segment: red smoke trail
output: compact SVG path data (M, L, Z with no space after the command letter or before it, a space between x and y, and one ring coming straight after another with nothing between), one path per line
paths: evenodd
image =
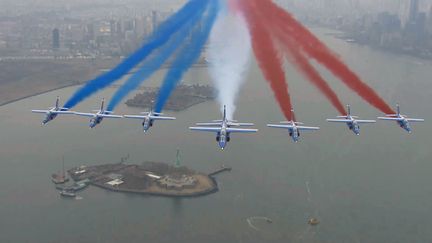
M331 88L327 83L316 70L296 47L292 41L285 39L283 43L287 45L285 50L292 58L294 63L300 70L326 97L331 103L338 111L342 116L347 114L343 105L335 92ZM282 38L284 37L279 37Z
M281 31L289 34L309 57L313 58L330 70L334 75L338 77L351 89L356 92L359 96L378 109L385 113L395 113L386 102L370 87L366 84L352 71L317 38L308 30L293 18L291 15L271 1L267 0L251 0L256 4L256 8L270 18L273 24L269 26L275 27L279 27Z
M312 66L304 55L297 47L295 42L290 36L285 33L281 31L274 32L281 43L284 47L284 51L291 57L291 61L309 80L313 84L322 92L331 103L338 111L342 116L347 114L345 110L344 106L340 100L337 95L331 88L328 84L321 76L316 69ZM273 26L272 23L268 23L267 22L268 26Z
M336 94L327 83L320 75L304 56L301 52L297 47L295 41L288 35L277 28L270 20L270 18L266 18L266 13L260 12L262 14L261 19L265 21L265 26L268 26L274 33L284 47L284 51L291 57L291 60L298 68L327 98L331 103L338 111L342 115L346 115L346 112L344 106L339 99Z
M282 62L276 49L268 29L263 24L263 19L257 14L259 10L254 8L250 0L241 0L241 8L244 12L244 15L248 23L252 38L252 46L260 67L261 68L266 79L269 83L282 110L287 120L292 120L293 118L291 101L286 80L285 79L285 74L282 67Z

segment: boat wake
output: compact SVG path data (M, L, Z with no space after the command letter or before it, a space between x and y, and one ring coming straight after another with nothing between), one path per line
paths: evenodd
M311 182L307 181L305 183L307 189L308 197L307 199L310 203L311 201L311 196L312 196L310 188L310 183Z
M261 229L254 225L253 222L257 220L265 220L268 224L269 222L269 224L273 222L270 218L266 217L255 216L253 217L247 218L246 220L250 228L251 228L257 231L261 231Z

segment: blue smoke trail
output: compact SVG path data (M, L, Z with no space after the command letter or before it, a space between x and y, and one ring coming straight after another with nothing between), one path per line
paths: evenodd
M136 89L143 81L147 79L164 64L167 60L181 45L184 41L190 34L192 30L198 23L202 19L205 9L206 8L202 8L194 14L191 19L189 19L188 23L181 28L168 43L161 47L159 52L155 53L155 56L149 60L145 62L145 64L120 87L113 96L107 108L107 109L111 111L120 103L122 99L126 96L132 91ZM208 0L204 1L208 3Z
M161 112L171 93L181 79L185 72L196 62L200 55L201 51L207 40L209 36L211 30L216 19L218 11L220 8L220 4L219 0L211 0L210 3L207 15L204 21L202 26L197 26L194 31L191 38L191 42L185 45L182 50L178 54L166 76L159 92L158 98L155 109L156 112Z
M198 11L205 8L206 4L201 0L190 0L182 9L168 19L156 30L152 34L147 42L138 50L109 72L101 75L90 81L73 95L66 103L64 107L69 108L73 107L83 100L101 89L105 88L129 72L133 68L142 61L156 49L165 44L176 31L188 21L191 15Z

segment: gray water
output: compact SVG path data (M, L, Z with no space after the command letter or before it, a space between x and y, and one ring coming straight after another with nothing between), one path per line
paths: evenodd
M325 35L320 30L320 36L358 73L390 103L401 103L403 111L413 116L423 116L428 122L414 126L414 134L409 135L392 123L379 122L375 125L364 126L360 137L354 136L344 125L326 124L325 119L338 115L323 96L301 76L288 66L286 70L297 118L311 125L321 125L321 132L305 134L302 143L292 144L286 132L265 128L266 122L283 120L281 113L257 67L253 65L239 100L235 118L246 122L255 122L260 130L257 135L235 135L226 151L219 151L213 135L189 132L187 127L195 122L221 118L217 102L207 102L178 113L169 113L178 117L176 122L160 122L147 134L143 135L139 121L121 120L106 120L98 129L90 130L86 117L60 117L43 128L40 124L42 117L29 111L34 108L44 108L52 105L57 94L66 100L77 88L72 87L26 99L0 108L0 242L263 242L432 242L430 227L432 194L431 110L432 74L432 63L411 57L399 56L344 42ZM177 146L182 150L182 164L206 173L223 164L233 166L233 171L217 176L221 191L208 196L190 199L175 199L113 193L92 187L80 193L81 200L66 200L60 197L50 181L50 174L61 169L61 157L65 156L66 168L84 164L97 164L117 162L127 154L131 155L129 163L148 161L174 162ZM364 118L373 118L381 114L361 100L327 72L323 70L325 76L341 95L343 102L352 104L353 112ZM109 88L77 106L75 110L88 111L97 108L102 97L109 98L115 90ZM206 69L197 69L190 72L184 80L189 83L208 83L209 79ZM261 216L271 218L274 222L253 221L259 232L248 225L247 218ZM141 111L121 105L115 112L122 114L133 114ZM317 217L322 222L316 227L308 226L307 221L310 217ZM161 71L147 84L155 87L163 76Z

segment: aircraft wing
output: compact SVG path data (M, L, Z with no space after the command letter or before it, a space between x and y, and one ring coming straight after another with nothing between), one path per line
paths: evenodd
M117 115L104 114L100 114L99 116L105 118L123 118L123 116Z
M132 119L141 119L141 120L146 118L147 116L132 115L125 115L122 117Z
M294 127L291 125L280 125L268 124L267 127L276 128L288 129L292 129Z
M410 122L423 122L426 120L422 119L410 118L405 119Z
M88 117L95 117L96 115L92 113L85 113L75 112L76 115Z
M403 121L404 119L405 118L390 117L378 117L379 120L383 120L396 121Z
M258 129L251 129L235 128L227 128L227 130L226 128L227 132L232 133L254 133L258 132Z
M156 116L150 116L151 119L156 120L176 120L176 118L174 117L170 117Z
M44 113L45 114L49 112L48 110L32 110L33 113Z
M221 128L217 127L189 127L190 130L194 131L209 132L220 132L221 130Z
M301 126L297 126L298 129L304 131L309 131L318 130L321 128L317 127L311 127Z
M53 111L50 113L59 114L76 114L74 112L70 111Z
M337 122L346 123L350 123L353 121L349 119L327 119L328 122Z
M221 122L210 122L208 123L196 123L197 126L221 126Z
M249 126L254 126L254 123L244 123L232 122L228 124L231 126L240 126L238 127L246 126L244 127Z
M357 123L365 123L363 124L372 123L376 123L376 121L374 120L356 120Z

